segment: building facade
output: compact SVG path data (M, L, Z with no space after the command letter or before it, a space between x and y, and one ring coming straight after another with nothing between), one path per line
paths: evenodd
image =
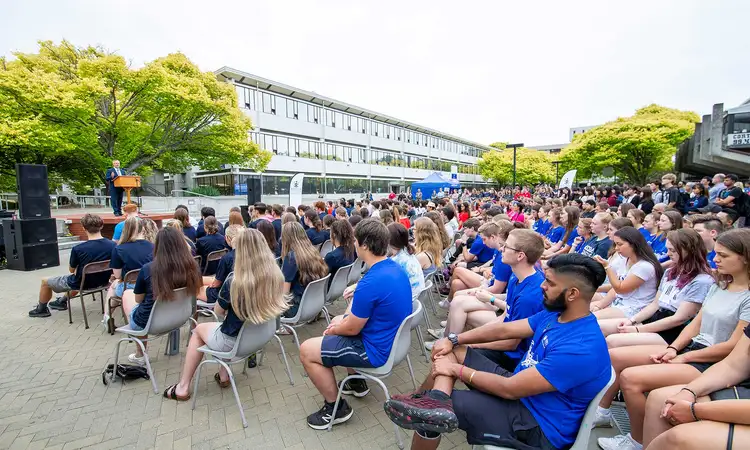
M241 166L232 166L216 171L194 170L184 174L167 175L166 191L192 188L205 185L217 187L223 195L242 195L246 192L244 184L248 176L260 175L264 197L288 195L290 177L299 172L305 173L303 195L350 198L369 191L375 194L406 191L411 184L424 178L433 172L441 172L448 178L454 172L463 187L480 187L488 185L478 173L477 160L490 147L336 100L227 67L215 71L219 80L232 84L237 91L238 105L252 120L251 140L273 154L270 164L261 175Z

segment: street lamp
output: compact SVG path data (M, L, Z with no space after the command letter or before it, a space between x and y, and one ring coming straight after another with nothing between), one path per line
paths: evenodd
M522 143L519 143L515 144L510 144L506 145L506 148L512 148L513 150L513 182L512 184L514 188L516 184L516 162L517 154L516 156L517 149L522 147L525 145Z

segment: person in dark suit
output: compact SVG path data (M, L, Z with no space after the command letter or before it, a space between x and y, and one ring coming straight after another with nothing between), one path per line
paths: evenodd
M118 177L127 174L125 170L120 168L120 162L117 160L113 160L111 168L107 169L105 178L108 186L111 201L111 205L115 216L123 216L122 209L121 210L124 190L123 188L114 187L114 180Z

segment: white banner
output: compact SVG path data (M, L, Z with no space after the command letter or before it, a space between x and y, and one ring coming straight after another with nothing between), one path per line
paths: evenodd
M561 180L559 185L559 189L567 188L572 189L574 180L577 172L578 171L574 169L565 173Z
M302 204L302 189L304 177L304 173L298 173L294 175L290 181L289 192L289 201L288 205L296 208L298 206Z

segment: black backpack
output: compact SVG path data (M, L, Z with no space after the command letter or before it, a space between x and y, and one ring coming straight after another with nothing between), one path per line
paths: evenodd
M103 384L108 385L110 381L115 381L118 377L123 381L127 381L137 379L150 379L146 368L137 365L125 364L117 364L117 370L113 376L114 364L109 364L102 373L102 378Z

